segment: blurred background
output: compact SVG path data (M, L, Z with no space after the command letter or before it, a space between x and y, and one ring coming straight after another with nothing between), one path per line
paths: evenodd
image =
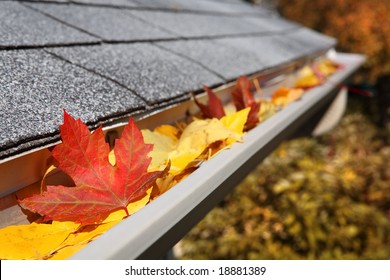
M217 207L208 214L175 248L176 258L187 259L390 259L390 128L388 120L390 113L390 0L268 0L254 1L278 10L282 16L338 39L337 51L367 54L367 62L353 78L350 86L370 91L371 97L349 92L348 109L340 124L331 132L320 137L295 139L284 143L265 160Z

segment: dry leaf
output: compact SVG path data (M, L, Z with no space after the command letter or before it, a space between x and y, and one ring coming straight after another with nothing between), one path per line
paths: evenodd
M295 83L295 87L297 88L308 89L319 85L322 83L321 79L317 76L313 70L313 69L308 66L307 66L300 70L298 77Z
M296 89L297 88L293 88L281 87L273 93L272 98L272 103L277 106L283 107L297 100L301 97L304 92L304 90L300 88Z
M60 127L62 143L56 146L52 152L53 156L59 163L59 168L72 177L76 185L75 187L55 186L47 186L47 192L24 199L20 202L21 206L45 216L45 220L72 220L84 224L98 223L106 215L114 210L121 209L127 211L126 206L132 201L144 196L161 172L147 172L151 159L146 155L152 150L152 146L144 143L142 135L132 119L124 129L121 138L117 141L114 149L116 161L115 167L109 161L109 145L105 142L103 132L101 127L91 134L86 125L79 120L75 120L64 111L64 124Z
M53 222L53 224L40 224L34 223L26 225L12 226L7 227L0 230L0 259L42 259L49 255L73 232L80 226L72 222Z
M212 90L205 86L203 86L203 87L207 93L208 97L208 102L207 104L203 104L199 102L198 101L194 95L194 100L198 107L199 107L204 118L215 118L219 119L226 115L225 114L224 108L222 102L215 94Z

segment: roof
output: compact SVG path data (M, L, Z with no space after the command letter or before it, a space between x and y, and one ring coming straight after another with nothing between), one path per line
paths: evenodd
M336 40L281 18L275 12L237 0L90 0L12 1L0 0L0 160L40 147L54 143L59 140L59 126L62 122L64 108L73 116L79 117L93 129L101 124L107 125L119 119L164 108L191 98L191 93L199 91L203 85L214 87L231 81L242 75L248 75L284 65L290 62L333 47Z

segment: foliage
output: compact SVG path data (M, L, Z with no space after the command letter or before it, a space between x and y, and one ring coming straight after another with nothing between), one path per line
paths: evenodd
M333 132L319 139L308 138L295 140L285 143L261 164L227 197L223 203L208 214L178 245L182 259L390 259L390 171L387 164L390 153L390 149L378 135L375 126L362 114L354 112L347 115Z
M375 82L376 78L381 74L390 73L390 2L387 0L319 0L315 1L307 0L279 0L279 9L282 15L288 18L301 23L309 27L339 39L337 47L342 51L362 53L368 56L366 66L370 71L369 75L371 82Z
M209 103L205 105L195 101L205 119L194 118L188 123L180 123L175 126L169 125L162 125L151 131L147 129L140 131L131 118L111 151L105 140L101 126L92 133L80 119L76 120L64 110L64 124L59 127L62 141L52 151L54 165L49 166L42 180L39 192L34 184L26 188L26 194L30 194L18 200L26 215L36 212L42 216L37 219L31 219L34 223L27 225L8 227L0 229L0 242L5 249L0 255L0 259L60 259L69 256L121 220L132 214L163 193L194 171L201 162L208 159L220 151L229 148L234 142L241 141L245 129L250 129L260 121L274 115L276 109L281 110L290 103L298 99L304 91L302 88L284 89L274 94L271 100L256 100L253 94L255 90L261 90L259 85L245 77L240 77L232 93L232 102L236 107L234 111L229 109L227 115L220 99L209 89L205 87ZM327 77L338 69L334 63L318 61L302 73L300 86L311 87L326 81ZM69 176L69 184L62 184L58 186L46 186L45 177L57 168ZM50 237L51 242L42 242L46 237ZM315 78L316 83L308 82L313 80L307 76ZM65 226L61 222L70 224Z
M76 120L64 111L64 124L60 126L62 143L56 146L52 152L53 157L58 161L58 167L69 175L75 182L75 187L59 186L47 186L47 191L24 199L20 203L22 207L45 216L45 221L58 220L73 220L82 224L93 224L99 222L114 210L122 209L128 215L127 205L131 202L145 196L147 191L161 174L161 172L148 172L148 167L152 159L146 155L153 149L153 145L145 144L141 133L131 118L124 128L121 139L117 140L114 151L116 160L114 166L109 160L110 147L106 142L101 126L91 134L88 128L80 119Z

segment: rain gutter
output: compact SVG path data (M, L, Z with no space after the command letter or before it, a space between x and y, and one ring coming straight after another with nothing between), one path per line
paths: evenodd
M329 81L306 92L301 100L292 103L267 120L260 124L245 135L243 143L236 143L228 150L219 153L209 160L185 179L149 204L108 231L71 257L71 259L159 259L173 246L235 187L245 176L283 141L295 136L314 129L334 100L342 100L339 95L340 89L338 85L350 77L361 65L365 61L365 57L357 54L345 54L339 53L332 59L343 65L342 69L330 77Z

